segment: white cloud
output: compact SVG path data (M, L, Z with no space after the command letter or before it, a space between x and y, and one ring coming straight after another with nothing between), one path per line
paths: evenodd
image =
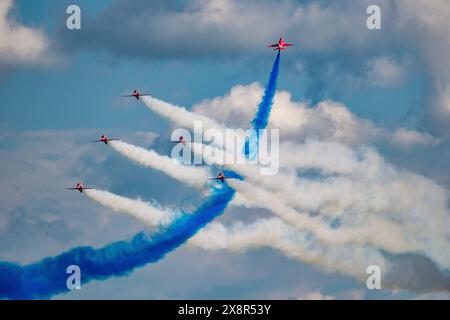
M422 0L414 1L402 0L398 0L399 10L400 14L398 18L398 31L402 33L413 33L415 43L411 45L418 48L420 57L421 57L431 77L432 91L430 95L430 101L433 107L434 115L434 119L441 123L448 134L448 122L450 115L450 59L448 59L448 52L450 52L450 21L448 18L450 15L450 6L448 0L436 0L432 1Z
M1 0L0 5L0 66L19 65L23 64L30 65L41 63L46 60L46 54L49 48L49 41L41 30L36 29L22 25L9 14L13 7L13 0Z
M441 140L428 133L423 133L410 129L400 128L393 132L377 127L369 120L360 118L342 103L329 100L322 101L312 107L305 101L293 101L291 93L284 91L277 91L271 113L268 128L280 128L280 137L282 141L303 142L309 139L339 142L348 146L356 146L364 144L384 141L399 147L408 149L418 145L437 145ZM255 113L264 91L261 85L257 82L247 85L237 85L233 87L225 95L205 100L193 106L193 111L223 123L230 127L247 128Z
M423 133L413 130L409 130L404 128L400 128L394 132L392 136L392 143L393 145L405 148L410 148L416 145L435 145L439 143L440 139L434 137L427 133Z
M397 63L393 60L385 57L379 57L368 62L368 82L373 85L382 87L395 86L401 84L405 79L405 71L403 66Z
M286 91L278 91L275 96L274 103L269 122L269 128L279 128L281 139L301 142L308 138L317 138L338 141L350 145L355 145L369 141L380 134L379 130L368 120L358 118L344 104L333 101L323 101L311 108L305 101L293 101L290 93ZM238 85L233 87L230 92L221 97L203 101L193 106L193 111L216 119L231 127L246 128L251 120L263 95L263 89L259 83L253 83L249 85Z
M450 300L450 293L446 292L434 292L430 293L426 293L418 296L413 299L415 300Z
M305 294L305 295L300 298L300 300L335 300L335 297L330 295L326 295L322 294L318 289L317 291L313 291Z

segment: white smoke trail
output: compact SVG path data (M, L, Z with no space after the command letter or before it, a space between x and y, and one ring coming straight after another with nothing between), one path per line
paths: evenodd
M389 264L381 253L375 248L347 245L343 246L339 245L323 246L314 241L305 233L300 232L287 225L277 218L261 219L249 225L237 223L230 228L216 222L211 223L194 237L189 240L188 244L205 250L227 250L237 252L264 247L272 248L281 252L288 257L309 264L316 265L327 271L339 272L343 274L352 276L362 281L367 278L366 269L368 265L377 264L384 273L389 268Z
M383 240L382 234L387 234L401 232L406 240L417 250L430 258L443 268L450 269L449 241L450 236L448 227L450 218L448 207L448 191L427 178L407 171L399 170L389 164L373 149L365 148L361 158L354 152L349 159L353 168L346 174L317 179L298 178L295 174L288 175L282 173L271 179L260 176L247 176L251 180L281 197L288 203L298 209L318 213L328 216L332 219L338 219L342 225L353 229L357 226L364 225L368 235ZM323 168L323 163L319 160L310 167ZM385 238L385 242L392 240L391 236ZM320 153L319 147L316 152ZM316 154L317 159L321 158Z
M377 243L382 247L388 245L392 248L395 241L389 241L397 234L403 240L397 249L402 250L412 247L429 257L444 268L450 269L449 240L450 236L447 229L449 217L447 206L448 192L424 177L407 172L397 170L383 160L376 151L369 149L361 155L355 156L336 145L329 147L326 142L320 146L304 146L304 152L310 152L312 147L318 152L326 146L344 153L340 155L336 153L338 161L314 156L305 160L299 159L299 165L295 165L295 157L286 158L279 174L272 176L261 176L258 166L240 165L216 162L238 172L251 182L281 198L289 206L302 211L314 212L330 219L338 219L341 230L353 231L357 227L364 227L358 233L366 237L364 241ZM151 98L144 102L153 110L179 124L191 128L196 120L204 122L207 129L225 128L217 124L215 120L189 112L185 109ZM330 178L316 179L299 178L291 169L302 168L318 169L325 174L333 174ZM355 232L349 237L347 232L342 231L338 238L344 242L357 237ZM395 230L390 237L383 237L381 231ZM405 245L405 241L410 241L410 247ZM289 152L289 147L285 147L284 152Z
M307 232L300 232L276 218L270 219L261 219L249 225L238 223L228 228L219 223L212 223L188 241L188 245L205 250L227 250L233 252L266 247L276 250L288 257L306 263L315 265L329 272L337 272L354 277L364 282L366 275L366 269L368 265L377 264L383 272L389 271L389 264L379 249L368 246L362 246L333 244L323 245L311 238ZM168 225L182 213L173 212L142 201L129 199L112 194L108 191L92 190L84 190L87 196L114 211L127 213L151 227Z
M204 130L211 129L224 131L226 128L215 120L205 116L189 111L183 107L177 106L155 98L151 96L144 96L141 98L144 103L149 109L163 117L168 119L172 122L180 126L193 130L194 128L194 123L197 122L202 123L202 125Z
M415 251L424 250L424 247L413 239L408 238L397 225L384 220L370 218L365 224L357 227L349 227L331 228L320 216L312 217L305 213L300 213L291 207L285 204L283 200L272 193L244 181L236 180L228 180L228 184L237 191L252 202L254 206L264 208L269 210L281 218L287 224L297 230L306 231L310 231L317 239L323 243L332 244L344 244L349 243L363 245L374 245L395 253L401 253Z
M242 251L253 248L269 247L279 251L288 257L307 263L317 265L329 271L338 271L344 274L353 276L359 279L364 279L368 260L384 268L386 263L382 255L374 249L363 249L356 247L344 247L335 245L329 246L320 246L304 233L300 233L293 228L285 224L280 219L267 219L258 221L249 225L237 224L229 230L219 223L213 223L189 240L188 245L205 250L219 250ZM151 204L143 201L130 199L116 195L106 191L93 189L84 191L88 197L115 212L120 212L131 215L148 226L153 227L168 225L181 214L161 208L158 208Z
M301 214L287 205L279 198L273 195L265 190L244 181L230 179L226 182L235 190L253 203L255 207L265 208L271 211L283 219L286 223L299 230L312 230L321 228L324 225L318 220L320 219L312 218L305 214Z
M227 148L232 147L225 144L225 141L221 141L214 138L219 137L226 137L228 129L225 125L221 124L215 120L206 116L190 111L183 107L174 105L150 96L143 96L141 99L149 109L185 129L194 130L194 139L200 139L211 140L212 143L218 147L223 148ZM236 136L238 141L243 145L247 133L243 130L236 130L232 132L238 136ZM202 136L200 137L195 137L196 130L201 130Z
M314 169L318 169L321 173L326 175L337 174L352 174L359 173L370 174L369 169L374 167L373 161L377 160L374 156L372 149L365 147L356 152L347 146L334 141L328 141L308 140L301 144L297 144L290 142L280 144L280 152L283 156L280 159L280 165L285 168Z
M234 185L238 192L233 204L248 207L262 207L270 210L282 219L271 219L246 226L239 224L229 228L217 223L210 224L188 243L207 250L225 249L237 251L266 246L279 250L287 256L332 271L336 271L365 280L367 264L377 264L385 271L389 264L384 256L384 252L421 252L443 268L450 269L449 236L448 192L428 179L408 172L399 170L388 164L374 149L365 148L356 152L339 144L325 141L309 141L299 145L291 143L281 145L281 166L279 174L272 176L261 176L259 166L229 164L212 161L238 172L246 178L245 184L238 186ZM143 101L151 110L188 129L194 129L195 121L201 121L204 129L226 130L217 121L150 97L144 97ZM319 177L309 175L309 168L319 172ZM304 177L298 177L298 171L306 173ZM220 149L226 156L229 150ZM222 149L226 146L214 144ZM235 181L229 181L232 186ZM147 224L155 223L157 219Z
M163 172L174 179L192 186L198 189L202 189L205 185L211 176L209 169L197 167L184 166L175 160L167 156L160 155L153 150L149 150L129 144L119 140L120 141L110 141L109 143L111 147L128 158L140 164Z
M320 180L298 179L296 174L280 173L274 176L261 176L258 172L258 167L250 165L238 165L221 161L224 150L214 147L197 144L192 144L193 153L201 153L207 162L223 165L243 175L259 188L245 191L250 187L239 182L231 182L245 197L279 215L283 220L299 229L310 228L320 240L338 243L354 243L375 245L383 249L394 253L407 252L419 252L428 256L444 268L450 268L450 257L446 252L449 245L446 235L447 231L444 226L448 225L448 213L445 202L447 197L444 191L427 179L407 172L399 172L385 163L375 151L368 149L362 161L350 153L348 159L357 159L350 165L344 165L353 169L346 171L351 177L339 176ZM309 212L316 212L323 216L329 216L332 220L339 219L340 227L333 229L316 226L314 221L303 217L302 222L291 207ZM335 171L336 168L324 163L310 161L309 166ZM430 217L426 214L434 208L426 208L430 204L434 204L442 202L432 217L433 221L426 221ZM340 164L341 170L345 166Z
M110 209L115 212L128 214L141 221L151 227L155 227L167 225L169 224L180 215L180 213L169 210L158 208L152 204L138 199L131 199L113 194L107 191L92 189L87 189L83 191L88 197L105 207Z
M368 261L378 264L382 269L386 267L386 261L380 253L373 249L353 247L331 246L320 246L304 233L300 233L278 219L262 219L247 226L239 223L228 229L220 223L213 223L202 230L195 236L189 240L188 245L205 250L227 250L232 252L248 250L254 248L268 247L279 251L288 257L307 263L316 265L328 271L337 271L363 280ZM125 198L103 190L89 189L84 191L89 198L114 211L128 214L150 227L154 227L168 225L181 214L157 207L147 202Z
M226 167L236 172L245 176L260 176L260 167L258 166L249 164L249 160L244 157L243 155L234 153L215 146L202 144L197 142L189 143L189 146L193 153L202 156L206 164L212 164Z

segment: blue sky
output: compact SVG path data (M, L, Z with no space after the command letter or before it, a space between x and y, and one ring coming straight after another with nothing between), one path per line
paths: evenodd
M267 50L243 55L237 52L235 58L231 56L215 60L213 55L203 59L189 57L187 62L183 58L173 59L146 59L140 56L129 59L112 56L103 50L91 50L83 48L75 52L64 52L63 61L50 68L30 68L15 70L4 84L1 97L5 107L1 111L8 114L7 128L24 130L31 129L113 128L129 127L129 123L123 121L124 117L134 122L136 130L144 129L144 122L152 127L156 124L148 113L135 108L132 113L127 111L122 113L119 107L124 104L118 97L134 88L142 88L162 98L181 105L189 106L206 99L222 95L236 84L245 84L257 81L262 83L266 81L268 67L271 62L271 52ZM320 91L314 83L323 81L296 71L294 58L287 56L284 70L285 76L279 79L280 87L291 92L296 99L309 99L315 101L326 98L342 101L358 115L369 118L376 123L382 123L386 126L396 126L408 116L411 109L419 111L424 101L427 84L426 78L420 71L413 68L407 71L407 81L394 88L373 88L367 87L349 88L336 80L325 86L320 83ZM66 17L56 13L64 12L68 2L52 3L48 1L30 2L25 0L17 2L16 10L27 25L44 27L48 34L60 33L60 37L74 33L84 33L83 29L79 31L64 30L60 22ZM100 11L108 6L109 1L80 2L83 16L94 17ZM311 58L301 52L301 42L294 55L298 59L310 59L315 63L320 63L322 58L315 56ZM20 83L20 89L28 94L16 95L17 83ZM21 108L13 107L18 104L28 105L24 115ZM322 72L323 66L316 65L308 68ZM64 40L57 38L53 44L59 47ZM409 126L418 126L417 121L410 121ZM142 119L147 116L144 121L136 123L136 119ZM62 98L67 107L61 108ZM344 58L338 56L333 59L339 60ZM113 107L118 108L111 112Z
M424 22L423 14L436 14L436 21L444 29L450 25L437 15L450 9L445 1L434 6L422 3L409 6L403 2L375 1L383 10L383 30L369 32L365 26L365 2L343 1L340 5L329 1L283 1L278 5L272 1L219 1L213 5L207 1L49 1L14 0L7 20L32 29L45 36L46 50L20 58L12 58L0 48L0 154L2 179L0 233L0 260L28 262L80 245L100 246L113 241L129 237L144 228L139 222L125 216L114 214L77 194L67 193L62 189L79 180L127 197L157 200L162 205L173 208L193 205L199 199L194 191L159 172L137 166L103 146L85 143L104 133L167 154L170 150L164 141L172 125L135 101L120 98L136 88L169 102L189 108L204 101L226 95L235 85L266 84L274 56L265 46L282 34L296 45L282 54L278 90L290 92L292 101L307 101L311 109L322 101L339 101L359 119L367 119L375 127L383 131L382 138L368 139L361 144L374 145L387 160L402 170L411 170L430 179L446 190L450 187L449 172L450 151L448 123L450 106L444 104L450 77L450 62L442 51L449 47L450 39ZM86 285L83 289L56 298L301 298L317 292L337 298L412 298L422 295L424 290L392 290L370 291L353 278L288 258L271 249L250 250L243 253L209 252L183 246L160 262L138 270L129 276ZM225 223L269 216L271 212L230 208L219 220ZM428 138L411 142L413 147L401 148L390 142L399 128L413 131ZM65 28L66 6L77 3L82 11L82 29L70 31ZM197 10L200 17L218 19L215 23L216 29L193 23ZM240 10L239 21L226 21L235 5ZM292 14L291 6L299 10L313 10L317 15ZM186 20L176 18L178 13L186 13ZM160 135L156 140L149 138L148 133ZM436 41L420 40L423 34ZM210 9L215 14L202 15ZM437 270L430 267L429 276ZM442 57L440 68L435 64ZM210 108L204 113L215 114Z

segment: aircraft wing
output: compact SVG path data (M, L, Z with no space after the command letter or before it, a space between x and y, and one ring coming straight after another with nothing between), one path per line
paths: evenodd
M92 140L94 141L89 141L92 142L102 142L104 140Z
M65 188L65 189L70 190L78 190L78 188L70 187L69 188Z
M293 46L293 44L289 43L284 43L284 46Z
M279 45L277 44L271 44L273 45L268 45L268 47L276 47Z
M122 97L135 97L132 95L122 95Z

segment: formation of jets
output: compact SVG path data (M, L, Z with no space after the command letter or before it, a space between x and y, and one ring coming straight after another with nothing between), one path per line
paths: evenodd
M65 188L68 190L77 190L81 193L83 193L83 190L92 189L94 188L89 187L84 187L83 183L79 182L73 187ZM102 142L106 145L109 141L120 140L115 138L114 139L108 138L105 134L101 135L100 139L89 141L92 142ZM209 180L218 180L222 182L223 183L225 179L229 179L229 177L225 177L223 173L219 172L216 177L208 179ZM186 141L184 137L182 136L181 135L177 141L170 141L173 143L179 143L185 145Z
M68 190L77 190L81 193L83 193L83 190L94 189L90 187L84 187L83 183L79 182L73 187L65 188ZM231 179L231 177L225 177L225 175L221 172L219 172L216 177L207 179L210 180L218 180L222 182L222 183L225 182L225 179Z
M276 50L280 51L282 50L286 50L286 47L290 47L294 45L291 43L286 43L282 37L280 37L278 42L274 44L268 45L269 48L274 48L274 52ZM123 95L122 97L133 97L139 100L143 96L148 96L151 94L145 93L141 93L137 90L134 90L131 94L127 95ZM85 190L94 188L84 187L83 183L80 182L75 185L75 187L67 188L65 189L74 190L78 190L81 194ZM105 145L108 144L108 141L119 140L117 139L110 139L105 135L101 135L100 139L91 141L92 142L103 142ZM218 180L223 183L226 179L230 179L230 177L226 177L222 172L219 172L216 177L207 180ZM183 145L187 142L183 136L180 136L177 141L170 141L173 143L179 143Z

